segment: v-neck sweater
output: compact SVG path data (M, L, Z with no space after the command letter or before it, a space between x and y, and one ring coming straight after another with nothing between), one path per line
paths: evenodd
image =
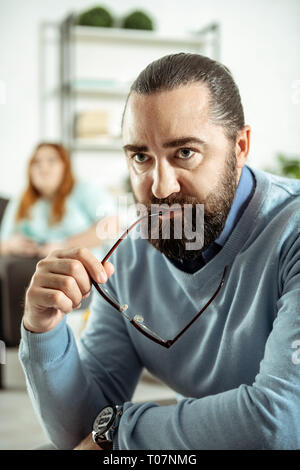
M187 273L179 269L145 240L127 237L110 258L116 269L106 286L120 302L128 304L129 316L142 315L146 324L166 340L174 337L206 303L219 285L224 267L229 266L223 287L206 310L170 349L165 349L144 336L98 295L94 295L89 320L78 345L65 318L51 331L39 334L30 333L22 327L20 357L27 379L29 392L38 415L52 442L59 448L72 448L91 431L93 422L102 407L110 403L123 405L123 414L113 439L114 449L296 449L300 447L300 242L299 238L300 216L300 182L251 168L256 182L254 194L221 250L196 273ZM132 403L132 396L144 367L183 397L175 404L160 407L156 402Z

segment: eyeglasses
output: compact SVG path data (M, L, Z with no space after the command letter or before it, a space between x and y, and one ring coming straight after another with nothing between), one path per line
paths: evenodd
M204 306L182 330L172 339L164 339L145 324L144 319L141 315L136 315L132 318L125 312L129 309L127 304L121 305L119 301L102 285L101 286L91 279L92 283L98 292L108 303L122 314L124 318L130 322L135 328L145 336L156 343L166 348L170 348L187 330L200 316L207 308L217 295L224 283L225 278L228 267L226 265L219 286L210 299ZM128 228L126 230L113 246L102 260L102 264L104 264L126 236L135 227L143 220L150 217L163 215L161 211L157 213L144 215L137 220Z

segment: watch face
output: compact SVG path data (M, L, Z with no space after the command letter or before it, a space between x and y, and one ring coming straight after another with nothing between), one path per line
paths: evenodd
M109 428L111 424L114 419L115 413L114 408L110 406L109 406L107 407L106 407L102 410L101 411L97 417L94 422L93 429L96 432L100 434L105 433L108 428Z

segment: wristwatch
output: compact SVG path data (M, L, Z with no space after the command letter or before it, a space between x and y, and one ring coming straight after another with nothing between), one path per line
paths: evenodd
M93 426L92 436L93 440L101 449L106 450L113 450L113 435L119 424L120 419L123 413L123 406L118 406L110 405L103 408L99 413L95 419Z

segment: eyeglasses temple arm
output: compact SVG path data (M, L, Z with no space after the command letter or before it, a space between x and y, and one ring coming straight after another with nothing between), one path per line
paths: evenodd
M112 306L118 310L120 310L121 309L117 308L113 301L112 302L110 298L103 293L96 282L90 277L91 281L93 285L101 296Z
M124 231L120 238L117 241L112 247L102 260L101 262L102 264L107 261L107 260L111 255L113 252L121 242L135 226L139 223L144 219L155 216L160 215L160 211L156 213L143 215L138 219Z
M125 230L121 236L117 241L112 247L102 260L101 262L102 264L107 261L107 260L118 246L121 242L136 225L142 220L147 217L149 217L146 215L141 217L137 220L130 226Z

